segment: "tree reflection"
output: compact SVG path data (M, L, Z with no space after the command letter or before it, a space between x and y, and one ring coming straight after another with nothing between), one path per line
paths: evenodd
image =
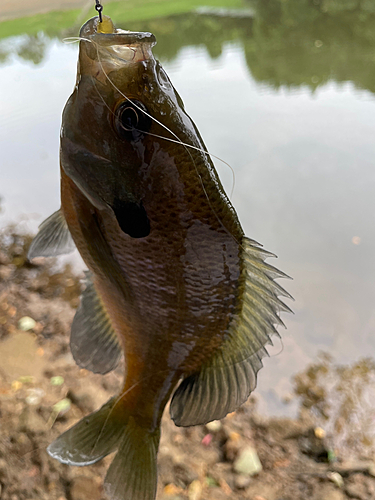
M18 47L17 52L18 56L27 61L31 61L36 65L41 63L43 60L46 52L48 40L40 35L35 36L27 36L23 43Z
M193 14L163 19L145 24L145 28L156 33L158 40L155 52L163 60L172 60L184 46L204 46L211 57L215 58L220 55L224 44L230 42L237 42L243 47L248 69L255 80L274 88L308 86L312 91L329 81L344 82L351 81L359 88L375 92L375 3L370 1L350 0L246 0L246 4L254 11L253 19L247 16L243 18Z
M221 55L224 45L231 42L242 46L249 71L254 79L273 88L308 86L312 91L329 81L344 82L351 81L359 88L375 92L375 3L371 0L244 0L244 8L253 10L253 19L248 14L243 17L227 15L203 14L194 13L164 17L145 22L141 20L127 22L126 17L114 19L117 24L132 30L147 30L156 34L158 42L154 52L163 61L171 61L176 58L182 48L189 46L200 46L206 49L211 58L215 59ZM17 50L19 56L38 64L44 59L46 37L29 36ZM54 32L44 34L52 38L56 36L57 24L51 24ZM1 56L0 63L7 59L7 52L0 46ZM67 35L66 28L59 38Z

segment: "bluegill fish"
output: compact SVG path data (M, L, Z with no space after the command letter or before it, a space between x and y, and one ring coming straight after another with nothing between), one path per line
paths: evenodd
M116 452L105 481L107 495L114 500L154 500L157 486L157 454L163 410L172 396L169 413L177 426L192 426L223 418L244 403L256 386L256 378L272 334L277 334L275 326L282 324L279 313L288 309L278 297L290 295L274 280L285 275L264 261L271 255L255 242L245 237L235 211L225 193L198 130L185 111L182 101L162 67L153 57L154 36L149 33L134 33L116 29L106 16L101 24L94 17L81 28L77 83L63 113L61 135L61 209L44 222L30 249L29 257L57 255L71 251L76 246L88 267L86 287L72 325L71 350L78 365L94 372L103 374L115 368L123 352L125 360L124 382L121 393L67 431L48 447L49 454L66 464L79 465L93 464L108 454Z

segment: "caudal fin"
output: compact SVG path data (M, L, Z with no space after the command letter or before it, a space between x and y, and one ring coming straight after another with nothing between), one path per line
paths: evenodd
M125 416L121 417L115 408L117 398L112 398L102 408L82 419L74 426L57 438L48 448L48 453L54 458L65 464L81 466L93 464L107 455L117 450L115 457L107 473L104 486L110 500L155 500L157 485L157 464L156 460L160 437L160 427L151 433L147 430L139 426L132 416Z
M136 423L134 419L130 416L126 430L116 455L107 473L105 481L105 488L108 495L111 500L154 500L156 496L157 482L157 464L156 460L160 437L160 427L152 433L146 432L140 427Z

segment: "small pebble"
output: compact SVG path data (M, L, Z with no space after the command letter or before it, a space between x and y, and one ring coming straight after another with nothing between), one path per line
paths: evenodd
M53 405L53 409L56 415L60 416L64 414L69 410L71 406L71 402L70 399L66 398L64 398Z
M211 444L212 440L212 436L211 434L207 434L206 437L205 435L201 442L203 446L209 446Z
M251 476L257 474L262 471L262 465L259 459L257 452L254 448L249 446L245 448L240 452L238 457L234 463L234 469L238 474L242 474L246 476Z
M206 429L210 432L218 432L222 427L222 425L220 421L219 420L215 420L215 421L210 422L206 424Z
M328 479L334 483L337 487L342 488L344 485L344 481L341 475L337 472L328 472L327 475Z
M60 386L64 384L64 378L61 376L53 376L50 380L51 385L56 386Z
M168 496L176 495L180 490L178 487L171 483L169 484L167 484L164 488L163 493Z
M326 437L326 433L324 429L320 427L318 427L314 429L314 433L316 438L320 439L324 439Z
M18 328L23 331L28 331L33 329L36 325L36 321L30 317L29 316L25 316L21 318L18 323Z
M199 480L194 480L190 485L188 491L188 496L189 500L200 500L202 495L202 486Z
M41 401L45 394L44 390L39 388L29 388L27 392L28 396L25 398L26 403L30 405L38 405Z
M23 384L18 380L16 380L12 382L11 387L13 392L17 392L18 391L22 388Z

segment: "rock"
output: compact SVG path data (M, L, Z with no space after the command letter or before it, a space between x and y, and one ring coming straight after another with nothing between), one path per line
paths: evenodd
M370 476L375 477L375 463L371 463L368 468L368 472Z
M188 491L188 496L189 500L200 500L202 495L202 486L199 480L194 480L190 485Z
M39 388L31 388L27 390L27 395L25 399L25 400L28 405L35 406L39 405L45 395L45 391L43 389Z
M327 475L328 479L334 483L337 487L342 488L344 485L344 481L341 475L337 472L328 472Z
M324 439L326 437L326 433L324 429L320 427L316 427L314 430L315 437L319 439Z
M252 447L248 446L240 452L238 457L234 463L234 469L238 474L242 474L246 476L251 476L257 474L262 471L262 465L260 461L256 450Z
M91 478L83 476L78 476L72 480L70 488L70 496L71 500L100 500L102 495L101 494L101 487Z
M209 446L211 444L213 436L211 435L213 434L209 434L205 435L201 442L202 445L205 446Z
M20 330L27 331L32 330L36 325L36 321L32 318L28 316L23 316L18 322L18 327Z
M51 385L56 386L60 386L64 384L64 378L61 376L52 376L50 380Z
M206 428L210 433L212 432L214 433L219 431L220 429L221 431L222 426L221 422L219 420L215 420L206 424Z
M69 398L64 398L53 405L53 411L57 417L59 417L63 415L69 411L71 407L71 402Z
M175 485L172 483L165 485L163 492L166 496L173 496L180 492L180 488L179 488Z

